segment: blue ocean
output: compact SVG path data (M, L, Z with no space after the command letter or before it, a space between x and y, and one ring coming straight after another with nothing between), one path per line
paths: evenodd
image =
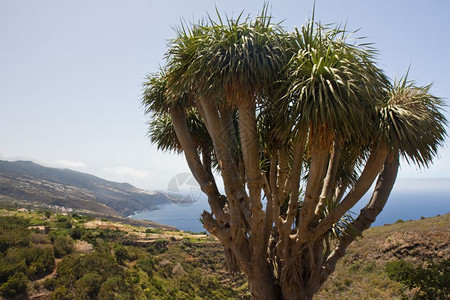
M372 226L379 226L393 223L400 219L405 220L415 220L424 217L430 217L438 215L442 215L450 212L450 179L404 179L398 180L384 209L380 214L375 222ZM134 219L142 219L151 220L162 224L171 225L181 230L196 232L205 231L199 219L203 210L210 211L206 196L197 196L192 203L162 205L156 210L139 212L130 217ZM367 202L370 197L369 191L363 198L351 211L356 215L359 211Z

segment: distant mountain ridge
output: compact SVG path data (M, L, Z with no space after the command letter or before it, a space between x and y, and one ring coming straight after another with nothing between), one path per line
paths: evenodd
M0 195L22 200L42 203L42 204L63 206L75 209L84 209L103 214L127 216L137 211L156 209L158 205L170 203L171 199L165 194L161 192L149 192L135 187L127 183L119 183L105 180L90 174L78 172L68 169L48 168L29 161L18 161L12 162L0 160Z

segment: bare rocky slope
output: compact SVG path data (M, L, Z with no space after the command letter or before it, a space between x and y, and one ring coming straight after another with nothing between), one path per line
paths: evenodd
M92 175L71 170L44 167L29 161L18 161L12 162L0 161L0 196L44 204L85 210L108 215L128 216L137 211L156 209L158 205L169 203L170 199L167 195L161 192L150 192L139 189L127 183L120 183L108 181Z

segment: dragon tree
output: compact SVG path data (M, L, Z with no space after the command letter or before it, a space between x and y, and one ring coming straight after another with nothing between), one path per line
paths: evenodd
M189 168L207 197L211 210L203 212L201 218L205 229L223 244L228 270L233 273L244 272L248 279L250 292L255 299L311 299L335 269L336 264L345 254L347 247L371 225L382 210L395 183L400 160L423 167L429 166L446 136L445 128L447 121L442 113L443 101L430 94L430 86L419 86L405 78L392 84L375 62L376 54L371 46L357 39L351 40L348 33L339 27L323 26L313 21L291 32L274 22L265 8L256 18L208 19L195 24L184 24L176 29L177 37L170 42L166 57L166 66L158 72L150 74L144 84L143 104L150 117L149 136L160 150L184 153ZM356 217L349 214L350 209L374 186L370 199ZM223 178L224 190L217 186L214 174Z

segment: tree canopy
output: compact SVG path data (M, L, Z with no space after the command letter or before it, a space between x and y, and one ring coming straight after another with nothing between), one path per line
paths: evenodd
M184 153L189 167L208 199L212 211L202 213L203 226L223 243L230 272L243 271L248 277L250 290L256 299L311 299L332 272L350 243L373 223L385 205L394 184L401 156L420 167L428 167L446 137L442 100L430 93L430 86L419 86L405 78L392 83L376 64L376 51L365 40L355 38L343 28L318 23L313 20L291 32L274 22L265 7L256 18L240 16L236 19L217 17L218 21L209 18L194 24L183 24L176 29L177 37L170 42L166 57L168 64L159 72L149 75L144 85L143 102L146 113L151 115L149 136L159 149ZM375 183L375 187L370 200L355 220L347 213ZM225 194L220 193L214 178L214 171L223 178Z

